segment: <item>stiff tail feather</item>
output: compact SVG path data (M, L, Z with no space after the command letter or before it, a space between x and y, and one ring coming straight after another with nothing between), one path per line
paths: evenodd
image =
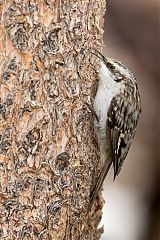
M97 195L101 188L104 180L109 170L112 163L113 162L107 162L109 163L105 163L99 174L98 178L97 178L95 183L92 188L90 195L89 210L90 210L93 204L95 199L97 196Z

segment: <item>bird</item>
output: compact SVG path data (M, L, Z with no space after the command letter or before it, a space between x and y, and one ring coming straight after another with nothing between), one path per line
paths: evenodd
M90 52L100 59L99 80L98 87L94 101L93 107L96 116L94 122L94 126L96 134L98 139L98 143L100 151L100 171L98 177L94 181L91 188L89 206L90 210L98 193L99 192L111 166L113 166L114 174L114 180L119 173L126 157L130 147L135 134L137 125L141 112L141 101L136 79L132 71L121 62L117 60L103 56L103 54L96 50Z

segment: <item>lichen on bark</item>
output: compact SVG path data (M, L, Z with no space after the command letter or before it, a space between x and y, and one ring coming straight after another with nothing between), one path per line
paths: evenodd
M56 240L61 239L77 239L86 240L99 239L102 229L97 229L101 214L98 209L88 213L87 209L90 190L98 162L99 153L93 127L93 114L91 110L98 80L97 76L98 64L88 50L93 47L100 50L102 46L103 27L105 4L105 0L69 0L11 0L5 1L1 0L0 6L0 140L0 239L50 239Z

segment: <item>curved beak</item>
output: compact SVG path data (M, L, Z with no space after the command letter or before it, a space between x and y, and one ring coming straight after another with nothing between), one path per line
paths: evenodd
M89 50L90 52L96 56L101 60L106 63L107 61L107 60L103 55L102 53L101 53L97 50L93 48L92 47L93 51Z

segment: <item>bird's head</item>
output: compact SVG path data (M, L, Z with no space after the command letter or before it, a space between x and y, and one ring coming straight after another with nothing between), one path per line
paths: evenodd
M102 64L101 71L108 72L108 75L113 77L113 80L117 82L123 82L128 81L129 78L132 81L136 81L135 78L135 77L131 70L127 67L121 62L117 60L110 58L107 57L107 58L102 55L99 51L95 50L94 49L94 53L92 50L92 54L93 54L99 58L102 62Z

